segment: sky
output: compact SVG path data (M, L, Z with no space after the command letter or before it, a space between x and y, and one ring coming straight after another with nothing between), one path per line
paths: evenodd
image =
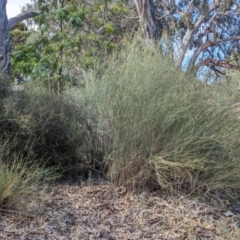
M31 0L8 0L7 3L7 12L8 18L14 17L19 14L21 13L21 7L25 6L27 3L31 3Z

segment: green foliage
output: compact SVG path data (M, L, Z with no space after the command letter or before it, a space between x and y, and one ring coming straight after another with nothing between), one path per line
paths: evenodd
M130 26L132 21L126 20L122 18L122 14L127 14L127 9L122 1L117 1L113 3L106 1L91 2L87 3L75 1L62 0L57 2L53 1L43 1L45 2L34 1L25 8L25 10L40 10L41 14L37 16L34 20L39 27L37 31L28 31L28 35L23 43L22 42L12 51L12 70L14 77L21 78L29 78L37 80L45 79L45 84L51 91L60 96L67 86L77 85L81 81L76 81L75 75L82 75L86 69L90 68L106 54L112 51L123 34L128 31L126 24ZM16 32L12 32L13 37L20 38Z
M111 7L111 11L112 9L113 13L117 13L126 14L128 13L128 10L124 5L122 1L117 1L117 2L112 4Z
M115 33L116 31L116 30L112 23L110 22L105 25L105 29L106 33L111 34L111 33Z
M174 68L168 59L162 57L154 47L143 48L132 42L132 46L128 47L117 56L110 59L106 70L100 79L89 78L89 82L86 86L86 100L98 117L99 131L102 135L103 144L108 148L106 159L109 169L109 175L113 183L126 186L135 189L162 189L169 193L175 194L182 193L193 194L209 194L219 190L227 191L229 193L240 193L239 183L240 161L239 135L240 131L240 123L236 113L222 104L228 100L229 95L225 93L225 85L208 86L188 77Z
M16 46L15 51L13 51L11 60L12 68L12 73L13 77L14 77L21 81L22 79L23 81L22 76L28 76L32 73L33 69L41 59L40 54L35 51L36 49L34 46L30 44L28 45L22 44L24 45L18 45Z
M27 42L28 47L36 49L32 52L39 55L38 62L33 59L26 59L29 55L22 56L21 54L22 59L32 66L28 73L24 73L34 79L46 79L45 84L49 86L52 90L54 92L61 94L67 82L71 82L72 78L69 72L72 68L71 64L76 60L75 51L79 51L82 41L81 33L76 33L76 28L81 27L81 24L85 17L85 14L83 10L78 8L74 8L70 5L66 5L63 7L58 5L42 13L44 16L44 22L40 15L36 20L40 25L40 31L34 34L38 36ZM13 55L13 60L17 60Z

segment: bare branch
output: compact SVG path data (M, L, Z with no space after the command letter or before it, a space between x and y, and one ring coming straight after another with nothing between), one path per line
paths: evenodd
M186 11L189 11L191 7L193 4L194 0L192 0L188 5Z
M168 13L160 17L159 16L155 16L155 19L160 20L161 20L170 15L170 13Z
M24 12L16 16L17 17L10 18L8 22L9 22L9 28L11 29L15 26L20 22L25 20L29 18L32 18L40 14L40 12L36 11L32 11L30 12Z
M128 19L139 19L140 17L139 16L133 17L128 17L127 15L123 14L124 17Z
M240 70L240 66L234 65L229 63L225 61L222 61L214 59L207 59L200 61L197 66L198 67L202 66L204 65L209 67L212 68L212 66L217 67L221 67L227 69L231 69Z
M188 47L191 39L193 35L194 32L198 31L198 30L200 26L203 22L205 18L205 15L202 14L199 18L194 24L191 29L189 27L187 30L185 35L184 35L180 49L176 63L176 66L179 67L181 66L183 60ZM208 13L209 13L216 8L215 4L211 4L209 7Z
M196 51L191 59L190 63L189 64L189 68L191 68L194 64L197 58L203 50L207 49L208 47L217 46L222 43L229 41L236 41L240 40L240 37L230 37L228 38L222 39L218 41L208 41L197 49L197 51Z

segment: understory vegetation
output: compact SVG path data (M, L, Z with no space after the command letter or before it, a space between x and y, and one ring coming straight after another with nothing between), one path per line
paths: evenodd
M106 178L116 185L120 185L136 191L147 190L161 190L169 194L212 197L221 192L235 199L240 193L240 138L240 124L238 108L238 93L236 89L237 77L229 81L224 81L210 85L196 80L174 67L171 60L157 52L153 46L145 47L134 41L122 51L113 53L110 58L95 66L94 70L88 71L78 80L85 83L78 87L69 87L60 97L53 96L44 85L33 82L25 83L23 91L15 91L3 94L0 103L0 143L0 207L14 207L21 197L24 198L30 189L43 181L48 181L67 176L84 179L89 176Z

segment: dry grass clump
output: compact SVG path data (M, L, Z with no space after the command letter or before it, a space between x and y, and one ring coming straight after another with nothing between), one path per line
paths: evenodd
M42 166L40 160L38 164L36 161L32 162L31 155L27 156L22 154L24 151L19 150L19 151L12 152L10 139L9 140L1 141L0 150L0 208L15 209L17 208L26 209L26 201L23 200L30 195L33 189L37 188L39 184L48 181L56 179L58 177L54 169L47 169ZM27 146L30 153L32 149ZM7 151L10 154L6 154ZM5 156L8 155L8 157Z
M225 91L224 85L209 86L190 78L180 71L176 70L169 60L160 55L153 47L141 49L137 44L133 44L118 55L110 59L107 70L97 79L90 76L86 88L86 98L89 104L99 117L99 132L102 136L103 145L108 149L106 159L109 169L109 175L113 183L126 186L135 189L153 189L160 188L171 194L181 193L192 194L209 194L220 190L229 193L240 193L240 152L239 143L240 123L237 116L222 106L229 96Z

